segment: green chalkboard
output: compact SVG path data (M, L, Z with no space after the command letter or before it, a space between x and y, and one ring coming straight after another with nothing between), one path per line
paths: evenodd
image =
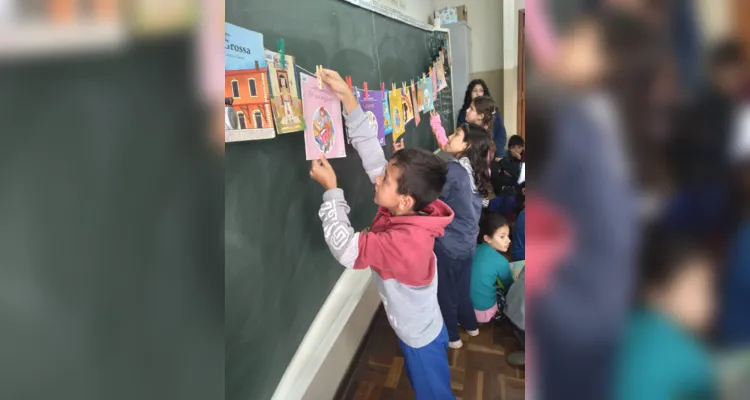
M302 133L289 133L270 140L232 143L226 144L225 219L226 398L232 400L269 399L318 311L343 271L330 254L323 238L321 225L317 215L323 191L309 176ZM340 0L226 0L226 21L263 34L266 49L274 49L279 38L285 39L286 53L295 57L298 65L311 72L319 64L353 77L353 85L361 86L366 81L371 89L415 79L428 69L447 37L446 33L425 31L379 15ZM352 210L350 217L356 229L367 227L374 215L373 190L361 166L361 160L352 147L347 146L347 158L331 160ZM404 138L407 147L421 147L433 150L437 147L430 129L427 114L423 114L422 122L416 127L410 121ZM447 132L454 131L450 90L443 90L438 101ZM390 157L392 144L389 135L385 152Z

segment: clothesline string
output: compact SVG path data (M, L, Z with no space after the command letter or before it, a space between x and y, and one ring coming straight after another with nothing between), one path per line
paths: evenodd
M304 72L310 75L315 76L316 76L316 74L307 70L299 65L300 64L296 64L295 67Z
M309 71L303 68L297 64L296 67L304 72L306 72L308 74L315 76L316 74Z

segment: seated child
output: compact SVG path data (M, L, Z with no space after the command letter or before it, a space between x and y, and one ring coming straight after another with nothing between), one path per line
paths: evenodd
M498 311L497 298L497 291L498 285L507 290L513 282L513 274L510 268L508 260L499 252L506 252L510 244L510 233L507 221L502 215L494 213L486 213L482 220L479 241L473 260L471 272L470 296L478 322L483 323L489 322Z
M310 175L326 189L319 215L322 221L325 240L337 261L347 268L372 270L390 324L397 336L404 358L407 373L417 399L454 399L450 385L450 372L447 358L448 336L437 298L436 258L433 252L436 237L442 236L445 228L453 218L453 211L438 198L446 181L447 167L437 156L427 150L412 148L398 151L388 163L377 138L377 127L369 123L352 92L338 73L324 68L322 75L323 80L343 103L345 120L352 145L361 157L363 166L375 188L374 202L379 206L368 232L356 232L351 226L347 215L350 209L345 199L343 190L338 188L336 175L326 158L312 161Z
M514 135L509 139L508 146L508 156L503 158L498 161L493 161L491 165L491 178L494 191L497 196L504 194L510 188L517 188L521 174L521 170L525 141L518 135Z
M713 363L700 338L711 322L714 304L714 266L706 251L692 240L662 229L651 229L645 237L639 284L639 303L629 317L620 350L619 371L617 376L616 399L712 399L717 397L718 381Z

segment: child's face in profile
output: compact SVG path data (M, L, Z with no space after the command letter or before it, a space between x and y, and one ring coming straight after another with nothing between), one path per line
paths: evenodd
M485 235L484 238L485 242L498 252L506 252L511 244L509 227L506 224L495 231L495 233L491 236Z
M459 154L465 151L468 147L468 142L466 144L463 130L459 128L453 134L449 136L448 141L445 147L444 151L449 153L455 155Z
M661 310L666 313L674 320L691 331L699 333L704 332L710 325L714 316L715 304L714 273L711 261L703 258L695 258L688 261L686 266L661 290L653 295L652 299Z
M466 121L470 123L481 124L482 119L484 118L484 114L482 114L478 113L473 102L472 103L467 111L466 116Z
M391 159L382 174L377 177L375 187L375 195L374 202L379 206L388 209L392 215L405 215L410 213L413 207L413 201L410 196L400 194L398 191L398 180L401 175L401 171L399 167L393 164L395 160Z

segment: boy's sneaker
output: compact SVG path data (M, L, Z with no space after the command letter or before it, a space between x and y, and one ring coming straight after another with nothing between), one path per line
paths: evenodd
M463 344L463 343L460 339L456 341L450 341L449 343L449 347L453 349L458 349L462 348Z
M479 335L479 329L475 329L477 330L468 330L466 331L469 336L475 337Z

